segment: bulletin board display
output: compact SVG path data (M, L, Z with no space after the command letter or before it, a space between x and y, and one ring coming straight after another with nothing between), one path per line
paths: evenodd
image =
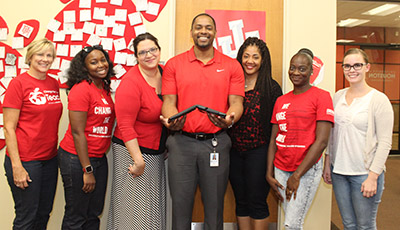
M48 73L52 77L58 80L61 88L67 88L67 72L71 61L76 54L86 46L101 45L109 54L111 59L114 63L114 68L116 75L111 78L111 88L114 92L128 70L137 63L131 45L133 40L137 35L147 32L144 20L151 22L156 20L167 3L167 0L136 0L134 4L133 0L58 0L66 5L61 11L56 10L52 19L45 24L33 19L21 20L15 28L9 28L5 19L0 16L0 102L2 102L7 88L13 78L28 70L29 66L25 62L25 57L20 54L36 38L39 30L45 28L45 37L54 43L57 53L53 63ZM4 146L3 118L0 117L0 150ZM2 115L2 108L0 103L0 116ZM11 44L7 44L6 40L11 40Z

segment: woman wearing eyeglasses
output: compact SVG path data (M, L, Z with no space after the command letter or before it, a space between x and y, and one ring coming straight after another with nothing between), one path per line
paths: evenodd
M4 164L7 179L14 199L15 217L13 224L13 229L46 229L50 213L53 207L58 175L57 157L58 130L59 122L62 112L62 106L59 95L59 87L58 82L47 74L54 60L56 53L52 42L44 38L33 42L27 47L26 62L29 66L29 70L13 79L10 83L5 95L3 106L4 122L4 132L6 143L6 152Z
M60 145L58 152L60 169L64 185L65 201L65 211L62 225L62 229L99 229L100 221L98 217L102 214L107 182L108 170L107 158L105 154L110 145L113 126L115 117L113 101L110 94L110 77L114 75L112 62L108 54L102 47L98 46L89 46L78 52L71 62L68 72L68 79L67 84L70 89L68 96L69 124L68 129Z
M362 50L355 48L348 50L344 56L343 64L344 76L351 86L337 92L334 96L333 101L335 109L335 127L333 128L325 163L323 178L326 183L332 184L345 229L377 229L376 222L377 211L384 188L384 179L385 163L391 147L394 116L392 106L386 95L370 87L366 82L366 74L371 68L366 53Z
M109 212L107 229L154 229L161 230L166 229L166 182L164 164L164 159L166 132L160 121L162 101L161 96L161 84L162 68L159 64L160 58L160 47L157 39L149 33L145 33L136 37L132 43L138 64L130 69L121 82L116 92L115 103L117 122L112 144L114 168L110 208Z
M278 98L275 104L271 121L272 125L271 137L268 151L267 170L266 177L272 189L283 204L285 215L284 225L286 229L303 229L304 220L310 206L317 190L321 178L323 165L321 158L322 153L327 145L331 128L334 121L334 115L332 101L329 92L310 85L310 77L312 73L312 55L311 51L303 49L292 57L288 73L294 89L290 92Z

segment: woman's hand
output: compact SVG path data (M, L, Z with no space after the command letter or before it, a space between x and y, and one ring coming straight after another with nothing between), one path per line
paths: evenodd
M145 163L144 161L142 162L136 162L132 165L131 163L128 168L129 174L131 174L134 178L137 177L141 176L144 172L145 167Z
M373 196L376 194L377 190L377 180L379 176L379 175L373 172L369 172L367 179L362 183L361 188L361 192L362 192L364 197L368 198Z
M93 173L88 173L84 172L83 175L83 185L82 189L85 193L89 193L93 191L95 188L96 181Z
M293 198L295 201L297 193L298 186L299 188L300 177L295 171L289 178L287 182L287 186L285 192L287 201L291 201L290 200L293 194Z
M279 191L279 188L283 190L285 188L271 175L266 175L266 179L272 189L277 197L282 203L284 199Z
M28 173L23 166L18 166L20 167L13 167L13 178L15 186L24 190L25 188L29 186L28 182L32 182L32 180L30 178Z
M330 161L330 157L331 156L327 155L325 156L325 160L323 172L323 178L324 182L328 184L332 184L331 174Z

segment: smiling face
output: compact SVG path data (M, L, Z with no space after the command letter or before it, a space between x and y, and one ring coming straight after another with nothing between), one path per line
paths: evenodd
M150 69L157 68L160 61L160 54L161 54L160 50L157 46L154 41L147 39L142 41L137 45L138 57L138 62L141 68L148 69Z
M49 48L40 51L32 55L31 59L29 61L30 65L30 69L29 70L32 74L36 75L40 75L48 73L47 72L50 68L54 60L53 51L53 50Z
M299 88L308 87L310 86L309 80L310 82L310 77L312 73L312 63L310 63L310 58L309 58L304 54L296 54L296 55L292 57L290 64L289 71L288 70L289 77L295 88Z
M345 57L343 61L343 65L348 65L353 66L348 70L344 70L344 75L347 81L351 84L364 83L365 81L366 74L369 70L370 69L370 65L369 63L367 64L362 55L358 53L354 53L356 54L350 54L346 56ZM362 64L362 65L361 69L357 70L353 69L355 64Z
M109 67L107 60L102 51L95 49L87 55L85 59L85 65L88 71L89 77L90 78L94 81L106 78L108 73Z
M249 45L244 51L242 57L242 63L241 63L244 70L246 76L257 75L261 66L262 56L258 47L254 45Z
M192 26L191 33L195 46L199 48L200 49L207 49L212 47L213 46L213 42L216 34L216 29L214 24L211 18L205 15L203 15L196 18Z

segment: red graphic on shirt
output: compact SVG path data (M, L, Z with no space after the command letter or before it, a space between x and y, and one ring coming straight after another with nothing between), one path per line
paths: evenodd
M225 10L206 10L205 12L211 15L215 19L217 32L215 43L218 50L227 55L235 59L239 48L247 37L257 37L265 41L265 33L266 27L265 20L266 16L264 11L247 11Z

